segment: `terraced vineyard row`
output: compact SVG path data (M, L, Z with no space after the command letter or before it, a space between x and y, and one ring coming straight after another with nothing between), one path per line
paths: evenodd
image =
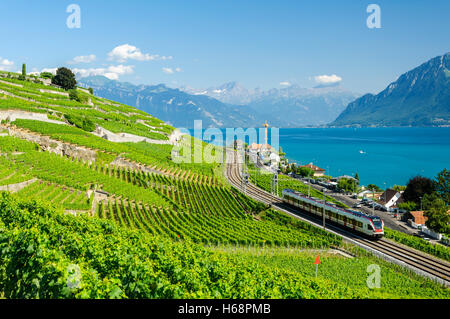
M77 189L82 191L86 191L95 185L99 188L109 193L124 197L153 203L164 206L167 205L166 201L152 190L130 183L123 182L115 177L107 175L91 168L82 163L61 157L53 153L41 152L29 152L24 154L15 156L14 165L17 167L27 167L31 169L30 173L36 177L43 180Z
M5 157L0 156L0 186L10 185L20 183L32 179L32 176L24 169L13 166L7 161Z
M101 151L112 153L123 157L129 160L138 162L147 165L160 167L162 169L175 169L190 170L201 175L214 176L214 169L220 164L210 164L205 162L198 164L194 164L194 151L192 155L191 163L177 163L173 162L171 157L172 145L166 145L150 144L145 142L135 143L115 143L89 133L75 127L31 120L26 120L16 119L12 124L36 133L51 137L53 139ZM204 161L209 160L207 157Z
M266 221L256 221L247 215L242 214L238 217L228 217L209 214L204 213L207 207L201 207L202 213L194 213L176 212L172 210L149 206L139 203L120 201L100 203L96 215L100 218L112 220L119 225L142 230L152 234L166 236L176 240L190 239L195 242L212 244L227 243L245 245L264 245L310 247L328 247L339 242L338 238L331 239L326 237L313 238L306 232Z
M78 190L65 187L55 184L39 181L37 181L18 192L18 196L25 199L37 199L50 202L67 210L84 210L86 211L91 209L93 199L93 195L88 199L86 192L82 192Z

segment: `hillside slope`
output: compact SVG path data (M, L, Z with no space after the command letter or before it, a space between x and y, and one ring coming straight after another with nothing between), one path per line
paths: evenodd
M416 68L402 75L398 79L377 95L367 94L349 104L345 110L329 125L334 126L435 126L450 125L450 52L430 60Z

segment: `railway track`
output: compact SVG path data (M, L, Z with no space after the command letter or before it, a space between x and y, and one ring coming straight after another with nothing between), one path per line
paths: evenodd
M380 255L386 259L395 263L406 267L422 275L426 276L447 286L450 286L450 263L421 252L407 246L399 244L384 238L377 241L370 240L331 224L327 224L325 229L338 235L351 242L355 243L361 247ZM298 210L284 203L280 198L269 193L257 187L252 184L248 183L245 188L245 194L256 200L272 206L272 208L282 211L295 217L316 225L318 227L322 227L322 220ZM227 151L226 175L230 183L239 190L243 191L243 188L240 165L237 159L238 154L233 151Z

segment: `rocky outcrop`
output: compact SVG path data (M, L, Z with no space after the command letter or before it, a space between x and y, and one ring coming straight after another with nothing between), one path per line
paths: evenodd
M95 161L97 157L97 151L80 146L51 139L50 137L44 136L22 129L18 128L14 126L7 126L10 135L15 137L33 142L39 145L43 151L46 151L58 154L58 155L70 157L82 160L82 161L91 163Z
M48 119L48 118L47 114L43 113L36 113L23 111L13 110L3 110L1 111L0 112L0 121L5 120L12 122L18 119L34 120L51 123L55 124L66 125L67 125L65 122Z
M132 134L126 133L114 133L103 128L98 125L96 129L92 134L113 142L122 143L130 142L135 143L141 142L143 141L152 144L170 144L170 141L166 140L156 140Z
M36 179L38 178L33 178L33 179L23 182L15 184L0 186L0 191L5 191L14 193L19 191L38 180Z
M46 93L60 95L67 97L69 97L69 93L57 91L44 89L43 89L38 90L42 93Z

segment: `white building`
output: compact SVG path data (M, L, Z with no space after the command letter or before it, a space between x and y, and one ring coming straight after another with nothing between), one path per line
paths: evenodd
M392 189L388 189L380 196L380 200L379 204L383 205L386 209L392 208L392 207L396 206L397 203L401 197L401 193Z

